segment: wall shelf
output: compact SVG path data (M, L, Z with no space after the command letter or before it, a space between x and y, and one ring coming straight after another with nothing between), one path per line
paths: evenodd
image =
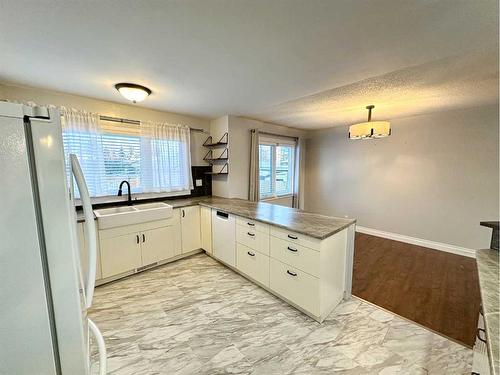
M228 163L229 159L228 140L228 132L225 132L220 139L214 142L212 136L208 137L202 145L209 148L203 159L212 166L212 172L205 172L205 174L214 176L221 175L229 175L229 167ZM226 147L219 153L220 146ZM217 151L213 150L218 147ZM224 161L224 164L220 163Z
M213 140L212 136L209 136L205 141L203 144L203 146L208 147L213 147L224 146L228 144L228 134L227 132L223 134L223 135L217 142L213 142Z
M227 162L223 165L221 166L223 167L219 169L221 170L209 172L205 172L205 174L213 175L228 175L229 173L229 166Z
M225 161L229 160L229 152L227 148L225 148L219 155L214 157L214 153L212 149L209 150L205 155L203 159L205 161L211 164L212 164L219 161Z

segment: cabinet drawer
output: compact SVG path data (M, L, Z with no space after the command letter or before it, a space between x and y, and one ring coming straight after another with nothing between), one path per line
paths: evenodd
M270 234L275 237L291 242L299 244L315 250L320 250L321 240L308 236L284 229L272 226L270 230Z
M266 255L269 255L269 241L270 235L262 232L239 225L236 225L236 241L254 250L256 250Z
M269 225L253 220L241 217L237 217L237 224L251 230L256 230L264 233L269 234L270 228L269 230Z
M254 250L248 247L238 243L237 246L237 269L243 273L269 288L269 257Z
M291 242L272 236L271 235L270 244L270 256L278 260L308 273L319 278L320 266L320 252L303 246L296 243Z
M304 272L283 263L270 257L270 289L312 314L316 316L320 316L320 299L319 290L320 286L319 279Z

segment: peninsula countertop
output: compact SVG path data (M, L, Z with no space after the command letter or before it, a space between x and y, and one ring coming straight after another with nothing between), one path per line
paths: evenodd
M216 209L261 222L283 228L318 239L324 239L342 230L355 223L356 219L334 217L311 213L301 210L264 202L253 202L241 199L232 199L215 197L211 197L200 201L200 205Z
M499 318L500 314L499 299L499 251L488 249L476 251L476 260L480 285L480 290L485 324L488 352L491 370L492 375L499 375L499 370L500 362L499 357L500 353L499 342L500 333L499 328Z
M173 206L173 208L178 208L199 205L221 210L235 215L258 221L322 240L348 227L356 222L356 220L347 218L334 217L311 213L301 210L264 202L253 202L246 200L233 198L209 197L200 197L173 199L163 201ZM78 221L84 221L83 214L80 210L77 214ZM133 202L137 205L141 202Z

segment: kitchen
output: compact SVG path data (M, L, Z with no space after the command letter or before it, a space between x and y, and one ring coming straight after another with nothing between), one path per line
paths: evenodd
M3 268L1 330L0 374L209 374L432 373L498 373L498 41L497 2L407 4L391 2L339 4L320 2L242 2L231 7L226 2L145 4L128 4L117 10L108 3L93 5L78 2L57 7L33 2L24 14L32 26L20 29L19 3L7 1L0 19L0 28L19 30L0 40L7 64L0 71L1 172L6 178L0 190L5 198L1 227ZM381 62L381 52L373 48L355 52L373 64L341 54L350 48L337 36L340 27L351 31L356 47L377 38L366 31L396 11L405 22L376 31L382 35L397 35L382 48L401 59ZM47 50L30 34L37 29L55 37ZM327 59L337 62L344 78L324 83L332 74ZM162 43L142 44L132 30L144 36L163 35ZM91 50L98 39L108 47L105 61ZM79 40L74 57L64 53L68 43ZM359 32L352 14L362 17L367 24ZM250 42L258 62L241 46ZM443 17L448 28L441 29L433 14ZM112 27L119 27L128 36L127 43ZM136 53L123 60L123 47ZM264 67L265 56L280 57ZM296 28L299 13L303 15L303 28ZM281 27L268 21L283 16ZM417 37L405 33L410 22ZM297 50L311 69L304 70ZM147 19L150 31L138 31ZM94 15L76 22L77 14ZM201 66L195 56L208 57ZM252 14L250 24L245 23L245 14ZM354 72L341 62L351 61ZM125 31L119 22L131 22ZM328 40L330 53L320 42ZM475 48L463 48L464 39ZM30 45L24 52L15 45Z

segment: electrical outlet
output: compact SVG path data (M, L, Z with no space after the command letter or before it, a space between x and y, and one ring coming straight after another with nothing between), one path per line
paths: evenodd
M195 182L196 187L199 187L203 185L202 180L203 179L196 179Z

